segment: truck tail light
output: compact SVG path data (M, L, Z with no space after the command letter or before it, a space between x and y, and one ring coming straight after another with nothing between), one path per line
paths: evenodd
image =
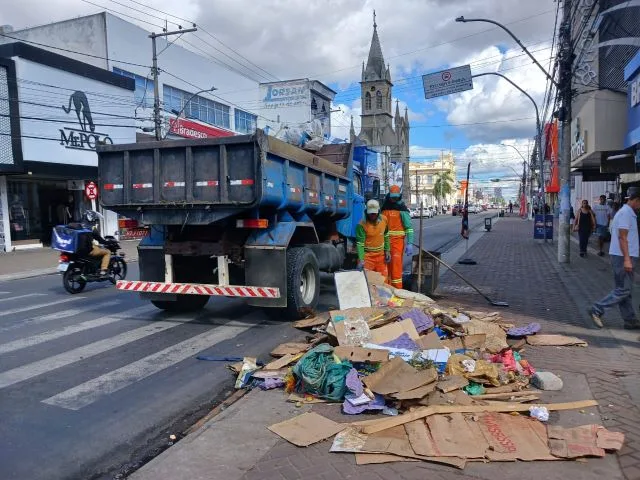
M268 228L268 223L269 223L267 219L238 219L236 222L236 228L249 228L264 229Z
M69 257L65 254L60 254L59 261L61 263L65 263L69 262Z

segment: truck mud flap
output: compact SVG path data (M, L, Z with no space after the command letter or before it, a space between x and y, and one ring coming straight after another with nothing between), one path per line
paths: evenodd
M286 260L286 248L257 246L255 247L245 247L245 280L247 284L265 285L278 290L281 295L277 298L254 297L248 300L247 304L258 307L287 307L287 283Z

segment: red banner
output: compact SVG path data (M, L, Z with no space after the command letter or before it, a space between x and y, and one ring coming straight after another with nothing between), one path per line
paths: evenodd
M552 123L547 124L545 127L546 146L545 144L545 159L550 162L550 172L549 179L546 180L546 191L549 193L558 193L560 190L559 176L558 159L559 152L558 147L558 125L557 120Z
M235 135L233 132L226 130L202 124L182 118L178 118L174 119L170 119L170 133L187 138L210 138L231 136Z

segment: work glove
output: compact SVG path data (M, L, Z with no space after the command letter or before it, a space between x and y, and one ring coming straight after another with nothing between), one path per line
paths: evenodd
M362 260L358 260L356 267L358 271L362 271L364 268L364 261Z
M413 245L409 244L407 244L405 248L405 255L408 256L412 256L413 254Z
M385 263L388 264L391 262L391 253L387 251L385 251L384 260L385 258Z

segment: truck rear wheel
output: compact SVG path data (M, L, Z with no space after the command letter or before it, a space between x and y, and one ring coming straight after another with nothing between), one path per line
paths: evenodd
M292 319L299 319L304 318L315 310L319 299L320 281L318 262L316 256L309 248L290 248L287 252L287 316Z
M176 301L152 300L151 303L159 309L171 312L191 312L198 311L204 308L210 297L203 295L178 295Z

